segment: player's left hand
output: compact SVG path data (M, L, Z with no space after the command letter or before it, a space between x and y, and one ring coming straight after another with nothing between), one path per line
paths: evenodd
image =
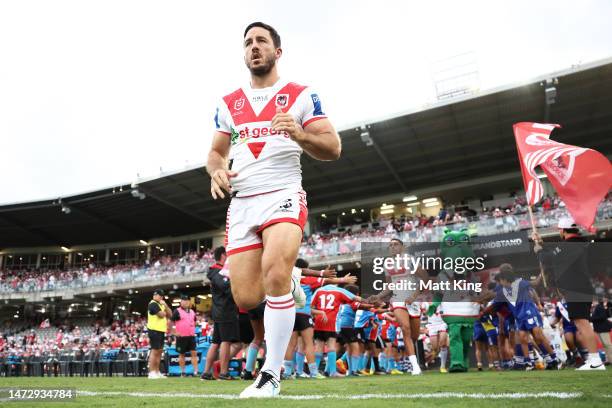
M541 248L543 244L543 241L539 233L538 233L534 231L531 236L535 246L538 247L538 246Z
M284 131L288 134L290 138L298 143L305 140L306 134L303 129L299 124L295 122L294 116L288 113L284 113L280 107L277 107L275 116L272 119L271 125L272 129L278 132Z
M357 277L352 275L349 273L342 278L344 283L353 285L354 284L357 282Z

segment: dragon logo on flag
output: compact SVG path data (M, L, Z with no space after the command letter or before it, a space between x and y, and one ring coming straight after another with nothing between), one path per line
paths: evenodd
M535 167L540 166L549 171L551 175L555 177L561 185L565 186L573 173L576 157L585 152L588 149L563 144L549 139L549 135L540 133L531 133L525 138L525 144L539 148L527 154L525 158L528 170L536 178ZM541 194L537 199L541 198Z
M565 204L567 209L578 224L590 228L593 224L598 205L612 187L612 166L606 157L593 149L561 143L550 139L551 132L560 125L528 122L521 122L514 125L514 132L528 205L534 205L544 196L544 189L540 177L535 171L536 167L541 167L551 184Z

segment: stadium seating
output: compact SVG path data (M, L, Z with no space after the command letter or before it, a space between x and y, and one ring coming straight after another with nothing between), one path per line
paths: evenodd
M310 261L321 261L341 255L351 254L359 252L361 242L386 240L391 236L398 236L407 243L415 243L440 240L446 228L458 229L467 228L471 233L483 236L498 234L530 228L530 219L520 204L504 208L485 211L474 217L467 218L459 216L457 220L441 220L437 217L416 217L398 220L382 218L371 224L350 226L321 233L314 233L305 239L299 251L300 256ZM85 287L106 286L110 284L153 280L188 273L202 273L214 262L207 252L200 256L187 255L180 258L164 257L164 262L155 262L151 265L98 267L80 268L60 272L55 270L27 273L20 271L0 271L0 293L33 292L67 289L78 290ZM553 201L552 207L540 208L536 217L538 228L549 228L555 226L559 218L568 214L561 202ZM612 198L608 197L599 207L596 218L600 222L612 219Z
M305 239L299 251L299 256L311 262L332 260L339 256L359 253L361 242L386 240L393 236L400 237L405 243L413 243L437 241L441 239L446 228L457 229L466 228L473 234L485 236L527 229L531 228L529 217L520 204L505 208L490 209L470 218L460 217L456 220L441 220L437 217L404 219L399 221L394 219L381 219L364 229L360 225L355 228L346 227L344 232L314 233ZM212 265L213 261L209 252L200 255L188 254L179 258L164 257L164 261L141 265L80 268L64 271L46 271L25 273L21 271L0 271L0 295L18 292L40 292L64 289L78 291L83 288L131 282L147 282L169 277L203 273ZM556 202L553 206L547 209L540 208L536 218L538 228L550 228L555 226L559 218L568 215L562 203ZM612 198L607 198L599 207L596 220L602 222L612 219Z

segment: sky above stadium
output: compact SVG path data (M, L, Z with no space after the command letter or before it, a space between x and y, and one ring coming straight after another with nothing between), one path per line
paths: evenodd
M248 23L259 20L274 25L282 36L284 54L279 64L280 76L318 88L325 111L339 129L397 112L418 108L436 101L433 73L436 62L466 52L476 57L481 90L528 80L533 77L610 56L612 1L517 1L501 3L488 1L396 1L238 1L216 2L194 1L57 1L0 2L0 204L58 197L134 181L138 176L147 177L205 162L212 134L214 109L219 98L249 81L242 57L242 33Z

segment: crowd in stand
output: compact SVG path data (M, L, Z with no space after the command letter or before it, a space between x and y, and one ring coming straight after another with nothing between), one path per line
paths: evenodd
M103 266L92 263L87 266L65 270L31 271L27 270L9 271L0 271L0 293L5 292L9 293L20 292L50 291L70 288L75 289L91 286L98 286L131 282L155 280L163 276L179 276L194 273L203 273L213 262L211 252L207 251L202 253L190 252L181 257L163 256L153 261L146 261L142 263L133 263L121 265Z
M147 348L149 344L145 329L146 323L142 318L119 321L114 321L106 326L102 320L74 322L67 321L57 322L51 325L47 319L37 327L14 332L8 326L4 326L0 332L0 357L5 357L13 355L20 355L24 357L37 356L64 351L70 351L86 353L91 350L102 351L114 349L138 349Z
M471 234L490 235L531 228L525 200L518 197L512 204L506 207L486 208L478 215L472 211L453 212L442 209L437 216L426 217L421 214L396 218L381 218L372 224L373 228L360 229L347 228L343 231L312 234L305 239L300 249L299 256L311 261L360 252L361 241L373 242L387 240L393 236L399 236L405 243L434 242L440 240L446 228L467 228ZM181 257L163 256L153 261L107 266L92 263L88 266L62 270L0 270L0 293L47 291L143 281L154 281L162 277L183 275L193 273L204 273L214 262L211 250L200 253L190 252ZM536 219L539 227L544 228L554 226L559 218L567 214L564 203L555 195L544 199L536 210ZM612 196L608 195L599 207L596 220L612 219Z
M66 319L50 323L48 318L37 325L22 325L14 326L11 321L3 322L0 326L0 358L11 356L37 356L64 351L69 351L83 353L94 350L100 352L111 350L134 350L149 349L149 340L146 329L146 318L132 316L122 320L115 320L111 322L106 322L102 319L94 320L76 320ZM209 335L208 317L204 315L197 315L202 335ZM169 338L170 345L175 339Z
M307 238L300 249L300 256L310 261L360 252L361 242L374 242L387 240L391 237L397 236L407 243L436 242L441 239L446 228L456 229L467 228L471 235L479 235L483 236L529 229L531 225L527 210L525 198L516 198L512 204L505 207L484 208L480 215L470 210L458 212L441 209L438 215L426 217L420 213L414 216L388 217L381 216L374 224L379 226L373 229L362 229L360 225L355 228L348 227L327 233L314 233ZM554 227L559 219L568 214L562 201L556 195L551 197L547 196L535 210L537 227L542 228ZM608 196L600 205L596 217L597 221L612 219L612 194Z

